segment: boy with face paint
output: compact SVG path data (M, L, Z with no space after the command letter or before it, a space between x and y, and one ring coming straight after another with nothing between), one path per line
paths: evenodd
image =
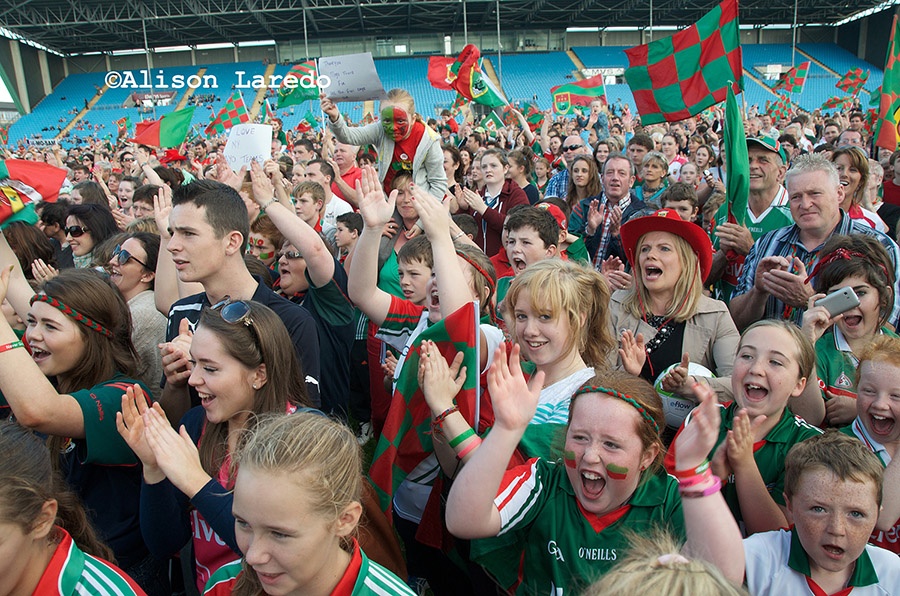
M416 113L413 98L404 89L392 89L387 94L387 98L381 102L380 121L360 127L348 127L336 105L323 95L321 99L322 110L328 115L330 128L339 142L355 145L373 145L377 146L378 162L377 166L379 177L385 189L389 192L392 179L400 172L411 172L414 184L424 188L433 196L443 197L447 190L447 179L443 167L443 153L439 134L425 125Z

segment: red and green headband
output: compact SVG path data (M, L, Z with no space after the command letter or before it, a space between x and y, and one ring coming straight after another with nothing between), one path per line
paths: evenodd
M32 305L36 302L43 302L57 309L64 314L93 331L112 339L114 336L111 331L99 323L77 311L53 297L43 294L35 294L30 301Z
M636 409L640 414L651 426L657 435L660 431L657 422L647 410L633 398L627 395L617 391L600 386L585 384L575 391L573 397L580 395L594 393L599 393L611 396L619 399L627 403Z

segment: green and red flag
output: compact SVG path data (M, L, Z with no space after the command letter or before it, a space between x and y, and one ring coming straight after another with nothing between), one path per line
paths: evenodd
M317 83L318 79L317 68L315 60L309 60L298 64L293 65L289 72L282 81L277 94L277 108L300 104L308 100L318 100L320 91L317 84L309 85L310 81Z
M481 406L479 364L479 320L477 303L469 303L439 322L427 328L413 341L398 376L390 407L382 434L377 443L370 470L370 475L383 510L389 512L394 491L413 470L421 471L427 466L436 476L440 468L436 458L431 467L425 460L433 455L434 450L431 429L432 412L426 402L418 381L418 372L420 356L419 348L424 340L434 341L442 356L450 363L458 351L464 354L463 364L466 368L466 380L456 400L460 412L470 425L480 433L491 423L492 413Z
M870 75L870 70L863 72L862 68L852 68L837 82L836 87L841 89L856 96L863 87L867 81Z
M430 58L429 61L427 77L432 87L444 90L454 90L453 81L453 76L451 73L451 68L455 61L452 57L435 56Z
M6 145L8 142L8 137L9 129L10 125L2 125L0 128L0 145Z
M863 123L867 136L872 137L875 130L876 125L878 118L878 110L874 108L871 108L867 110Z
M457 96L453 103L450 107L451 116L455 117L459 114L463 106L467 105L470 101L464 97L464 96L457 92Z
M308 110L303 119L297 124L296 130L301 133L305 133L309 132L314 129L318 128L318 122L315 116L311 110Z
M262 123L265 124L270 123L272 119L276 118L276 113L272 108L268 99L266 99L263 104L262 119Z
M852 106L853 102L853 98L832 96L825 101L822 106L823 109L834 109L845 110Z
M240 91L235 91L205 130L205 134L222 134L227 130L237 124L248 123L250 119L249 113L242 98Z
M802 93L805 83L810 65L810 61L805 61L783 73L778 82L773 87L773 91L784 90L789 94L798 93Z
M900 35L896 35L900 25L896 14L894 18L886 57L882 87L878 112L878 118L875 129L876 146L895 151L898 145L898 124L900 124Z
M117 129L117 134L118 138L127 136L128 131L131 127L130 117L126 116L116 121Z
M480 126L484 127L490 134L492 136L496 136L500 129L504 127L504 122L492 110L480 121Z
M750 173L748 152L743 124L743 119L734 93L729 86L727 94L724 127L724 149L727 160L726 199L728 206L729 221L743 225L747 212Z
M505 126L510 127L514 127L518 125L519 121L516 115L514 114L512 106L506 106L502 108L503 118L503 122Z
M682 120L694 116L706 108L724 100L726 96L726 85L731 81L733 90L738 93L743 87L743 73L739 29L737 0L725 0L693 25L666 38L625 50L629 63L625 78L632 91L643 125Z
M531 131L533 132L542 126L544 119L544 115L535 103L531 103L528 107L525 117Z
M790 117L791 107L791 103L788 97L784 95L778 95L779 99L773 102L767 101L766 106L766 113L774 118L784 120L788 119Z
M492 107L499 107L509 104L503 94L486 75L482 73L480 63L480 51L476 46L470 44L465 46L450 67L448 76L452 86L456 91L467 99L474 102Z
M53 202L57 200L59 191L66 177L66 170L45 163L16 159L0 160L0 223L7 223L11 219L36 223L33 208L26 207L42 201Z
M589 107L592 101L599 99L607 105L603 75L597 75L584 80L555 86L550 91L554 101L554 109L557 114L570 114L575 107ZM560 100L556 101L559 94Z
M870 93L870 99L869 106L879 106L880 102L880 97L882 89L882 86L879 86L875 91Z
M137 124L134 138L128 140L135 143L162 148L172 148L180 146L185 140L189 131L195 107L191 106L180 110L172 112L155 121L144 121Z

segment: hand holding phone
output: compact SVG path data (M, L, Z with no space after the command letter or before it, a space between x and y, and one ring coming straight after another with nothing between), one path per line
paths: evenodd
M856 307L860 304L859 298L851 287L847 286L837 290L818 300L813 305L823 307L828 311L830 316L833 318Z

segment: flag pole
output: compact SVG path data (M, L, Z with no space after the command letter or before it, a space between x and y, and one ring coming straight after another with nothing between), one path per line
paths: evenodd
M303 13L303 22L304 40L305 54L305 58L307 61L310 57L308 46L307 20L306 13L306 8L304 8Z
M792 69L795 65L796 44L797 34L798 1L800 0L794 0L794 13L793 17L792 38L792 64L791 62Z
M146 27L146 20L142 19L142 24L145 54L147 64L147 68L150 81L150 98L153 115L153 119L156 120L156 109L155 111L156 103L154 98L153 83L153 79L150 55L150 51L148 45Z
M468 46L468 39L467 16L467 11L466 0L462 0L463 12L464 39L464 44Z
M500 4L499 0L496 0L496 16L497 38L497 42L498 46L497 50L498 56L498 81L502 90L502 81L503 77L502 72L502 59L501 54L502 44L501 40L500 9Z
M653 0L650 0L649 7L649 38L647 42L648 43L653 41Z

